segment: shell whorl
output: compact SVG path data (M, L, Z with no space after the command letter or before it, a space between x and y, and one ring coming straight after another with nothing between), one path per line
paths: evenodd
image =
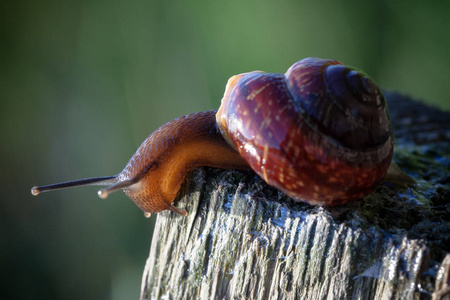
M345 147L356 150L363 151L378 146L386 141L391 133L389 119L383 94L369 77L360 71L342 64L334 60L323 60L311 58L300 61L293 65L286 73L287 84L298 110L302 112L302 117L310 119L320 132L334 139Z
M218 124L227 141L233 145L247 161L253 170L268 183L285 192L293 198L314 204L335 205L357 199L372 191L384 176L391 161L393 149L392 131L384 98L380 90L368 76L357 70L343 65L336 61L308 58L298 62L289 68L286 74L266 73L258 71L236 75L229 80L221 106L216 116Z

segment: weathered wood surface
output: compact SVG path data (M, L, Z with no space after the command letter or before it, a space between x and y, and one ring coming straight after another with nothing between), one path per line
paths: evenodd
M145 265L141 299L450 299L450 188L450 114L431 108L402 96L388 93L387 96L396 139L394 160L410 175L418 181L415 188L402 188L384 183L372 194L357 202L333 208L321 208L293 202L283 194L268 186L252 172L225 171L206 168L195 170L176 204L190 212L186 219L171 212L163 212L158 215L149 257Z

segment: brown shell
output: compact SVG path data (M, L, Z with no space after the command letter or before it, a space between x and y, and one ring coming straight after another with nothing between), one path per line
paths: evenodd
M321 205L336 205L357 199L371 192L379 183L386 173L392 158L393 150L393 137L385 100L380 90L368 76L357 70L344 65L336 61L313 58L308 58L295 63L285 74L267 73L257 71L234 76L229 80L221 106L216 116L219 127L226 140L236 148L255 172L269 184L283 191L295 199Z

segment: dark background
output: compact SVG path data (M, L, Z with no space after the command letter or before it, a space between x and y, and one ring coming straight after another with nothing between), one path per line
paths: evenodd
M285 72L290 65L304 57L313 56L336 59L366 71L384 88L403 92L438 107L450 109L448 92L450 61L449 19L450 5L448 1L339 1L263 1L259 0L193 1L94 0L90 1L47 0L0 1L0 63L1 135L0 268L0 299L137 299L144 265L149 249L154 218L145 219L139 209L119 191L103 201L96 196L97 187L91 187L48 193L32 198L30 191L31 186L85 177L111 175L119 173L141 142L160 125L176 117L193 112L218 108L228 78L232 75L257 69L272 72Z

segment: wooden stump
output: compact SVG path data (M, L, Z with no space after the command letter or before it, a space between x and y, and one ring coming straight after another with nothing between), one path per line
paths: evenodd
M333 208L316 207L294 201L266 184L252 172L228 171L207 168L194 170L175 204L190 212L185 218L168 211L158 214L150 252L144 271L141 299L382 299L450 299L450 188L450 114L424 105L397 94L386 93L396 140L394 159L405 172L418 180L414 188L403 188L386 183L378 187L375 192L356 202Z

